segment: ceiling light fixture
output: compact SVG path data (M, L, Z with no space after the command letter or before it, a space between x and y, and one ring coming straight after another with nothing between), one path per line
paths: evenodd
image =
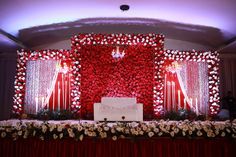
M120 10L124 11L128 11L130 7L128 6L130 5L124 4L122 5L120 5Z

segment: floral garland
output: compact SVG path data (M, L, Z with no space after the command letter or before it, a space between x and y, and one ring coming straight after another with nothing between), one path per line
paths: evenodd
M67 50L45 50L33 51L27 50L21 49L23 50L17 51L18 58L17 59L17 66L15 80L14 84L15 92L13 99L13 113L18 115L23 113L24 98L25 94L26 74L26 65L28 60L38 60L36 59L46 60L50 59L57 60L70 60L72 65L72 69L70 69L72 74L71 81L71 100L73 105L78 108L77 103L78 105L78 97L77 99L78 92L77 88L78 90L77 84L78 84L77 80L78 70L79 63L77 58Z
M82 141L84 137L107 138L111 138L114 140L121 138L131 138L142 137L146 138L161 137L172 137L170 138L178 137L195 138L199 137L206 138L217 138L221 137L224 138L226 137L236 139L236 120L232 121L217 122L209 121L191 121L187 120L181 121L166 121L162 120L158 121L143 122L121 123L123 122L109 123L103 122L97 123L81 122L71 123L65 122L55 123L51 122L27 121L22 121L16 120L13 125L11 122L5 121L0 122L0 138L11 138L14 140L21 138L25 139L35 137L35 138L39 137L41 140L50 139L55 139L72 138Z
M162 66L163 62L161 61L163 57L164 37L164 35L152 34L145 34L147 35L141 34L88 34L80 34L71 38L72 47L72 51L74 54L74 56L78 56L79 60L81 60L81 53L85 45L86 46L107 45L129 46L143 45L141 46L149 47L154 50L154 69L155 67L154 74L154 80L155 82L153 86L153 106L155 115L160 115L161 112L163 107L163 86L164 88L163 79L163 75ZM81 80L81 76L80 75L79 81ZM82 92L84 91L79 91Z
M194 50L190 51L167 50L166 50L164 54L165 55L164 60L165 61L170 60L179 61L188 60L186 61L203 62L207 62L208 66L208 70L209 96L209 109L210 115L214 115L218 114L220 108L219 85L219 61L220 61L218 52L209 52L211 51L203 52L199 52Z

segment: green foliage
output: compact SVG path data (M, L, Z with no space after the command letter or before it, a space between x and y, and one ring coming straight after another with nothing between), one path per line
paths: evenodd
M197 116L195 112L186 110L184 109L180 109L177 111L169 111L164 114L162 118L161 116L162 119L177 120L186 120L184 119L193 120L205 120L205 116L203 115L201 115Z
M67 110L54 111L46 110L48 109L43 109L39 111L36 116L32 117L40 120L59 120L74 119L74 115L71 111Z

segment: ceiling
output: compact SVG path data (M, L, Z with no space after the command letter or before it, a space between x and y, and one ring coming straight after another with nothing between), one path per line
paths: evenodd
M108 0L95 0L91 1L79 0L36 0L32 1L26 0L0 0L0 52L4 53L13 52L20 47L26 47L30 48L47 43L68 39L73 35L82 32L94 32L101 33L122 32L145 33L151 32L164 34L166 38L191 42L207 46L215 50L219 50L226 53L236 53L236 0L172 0L118 0L114 1ZM129 4L131 8L127 11L122 11L118 8L122 4Z

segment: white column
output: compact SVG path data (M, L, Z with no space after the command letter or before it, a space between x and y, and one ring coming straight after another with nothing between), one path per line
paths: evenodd
M198 102L197 97L196 99L196 108L195 106L196 110L196 114L199 115Z
M176 109L176 99L175 95L176 97L175 92L175 82L172 81L171 83L172 87L172 110L175 111Z
M184 109L186 110L187 109L186 98L184 98Z
M67 85L67 80L65 80L65 100L64 105L65 103L65 108L64 108L66 111L67 107L67 98L68 92L67 94L67 89L68 83Z
M52 109L54 112L55 108L55 88L53 88L53 104Z
M167 108L166 104L167 98L167 92L166 94L167 85L166 80L167 82L166 78L167 80L167 74L165 74L164 79L164 108L168 109Z
M62 109L65 109L64 99L65 97L64 93L65 95L64 91L65 87L64 86L64 74L62 72Z
M171 82L167 81L167 111L170 111L171 109Z
M60 87L60 82L58 82L58 104L57 102L58 106L58 111L60 111L60 92L61 94Z
M38 97L35 97L36 110L36 115L38 112L38 106L39 108L38 103Z
M182 108L181 107L181 103L180 90L178 90L178 109Z

